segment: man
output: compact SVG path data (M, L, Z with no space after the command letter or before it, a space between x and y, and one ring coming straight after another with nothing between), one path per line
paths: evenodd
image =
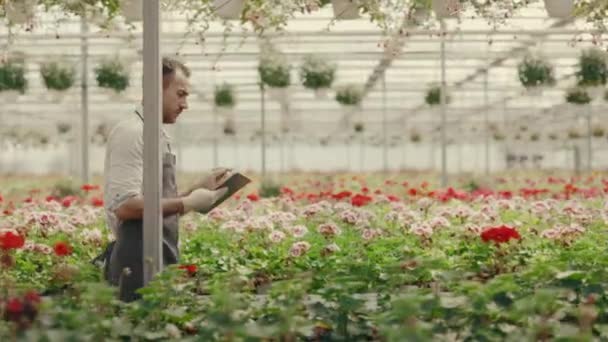
M117 240L109 246L103 257L106 265L105 274L107 280L120 288L119 296L122 301L133 301L140 297L135 291L143 286L143 194L143 112L141 107L130 113L128 118L118 123L109 135L105 160L104 199L107 222ZM163 128L161 135L162 164L163 260L165 265L178 263L178 217L190 211L208 212L213 203L226 193L226 188L216 190L232 173L227 169L217 169L183 194L178 195L175 178L175 156L172 152L170 140ZM173 124L184 110L188 109L187 100L189 93L189 69L179 61L163 57L162 64L162 85L163 89L162 110L162 120L164 124Z

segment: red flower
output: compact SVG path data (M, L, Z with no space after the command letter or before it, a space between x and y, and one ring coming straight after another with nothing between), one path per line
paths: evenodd
M349 191L342 191L336 194L333 194L332 197L336 200L341 200L345 198L350 198L352 195L353 194Z
M73 250L71 246L68 243L64 242L56 242L54 246L54 251L57 256L66 256L71 254Z
M23 237L10 231L9 231L2 234L0 236L0 248L3 250L17 249L23 247L25 240Z
M89 184L85 184L81 186L81 190L88 192L94 190L98 190L100 186L96 185Z
M508 242L510 239L520 240L521 238L520 234L513 228L503 225L504 226L486 228L480 235L484 242L489 242L491 241L497 244Z
M416 196L417 194L417 190L415 188L411 188L408 190L408 194L411 196Z
M197 270L197 266L194 264L188 264L186 265L181 265L177 268L184 270L186 270L189 276L193 276L196 274Z
M50 195L45 198L46 202L58 201L58 198L55 196Z
M77 199L75 196L66 196L62 201L62 206L67 208L71 206Z
M34 200L30 197L27 197L24 201L24 203L32 203L33 201Z
M7 209L3 210L3 215L7 216L11 216L13 213L14 212L10 209Z
M13 298L7 301L6 308L7 313L12 314L19 314L23 312L23 305L21 301L17 298Z
M104 200L99 197L95 197L91 199L91 204L96 207L103 207L104 205Z
M2 203L4 199L3 198L1 194L0 196L0 203Z
M389 201L394 202L400 201L398 200L400 199L396 196L392 195L388 195L387 197Z
M40 303L41 299L38 293L32 290L33 291L27 291L29 292L25 293L24 298L28 302L37 304Z
M359 207L367 205L368 203L372 201L372 198L368 196L359 194L356 194L351 200L351 205Z
M247 199L248 199L253 202L255 202L259 201L260 198L259 197L257 194L252 193L252 194L247 195Z
M369 189L366 187L362 187L361 191L365 194L369 192Z

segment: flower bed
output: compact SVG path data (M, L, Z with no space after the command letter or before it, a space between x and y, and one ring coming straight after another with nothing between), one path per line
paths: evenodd
M606 338L608 331L606 284L608 259L606 255L608 207L604 204L608 183L599 177L581 178L496 179L494 190L469 183L460 187L469 190L435 189L427 182L336 176L330 182L299 178L281 189L281 197L263 198L256 193L247 193L206 216L188 215L182 219L181 264L168 268L143 291L144 300L127 305L114 300L114 290L101 282L101 271L90 263L108 239L102 215L99 190L94 186L83 186L81 196L46 197L45 191L24 192L0 201L2 212L0 219L4 298L0 301L4 319L0 323L0 337L86 339L113 338L159 339L192 337L204 340L278 339L285 340L398 340L404 338L426 340L476 340L584 338Z

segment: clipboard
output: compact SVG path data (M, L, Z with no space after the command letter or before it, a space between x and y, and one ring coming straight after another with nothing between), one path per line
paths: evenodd
M237 192L243 188L248 184L251 183L251 179L248 178L240 173L235 173L223 183L218 188L228 187L228 191L220 198L215 202L207 212L211 211L232 196Z

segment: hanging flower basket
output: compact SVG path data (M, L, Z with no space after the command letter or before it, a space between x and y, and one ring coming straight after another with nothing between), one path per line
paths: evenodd
M305 57L300 69L300 76L303 86L308 89L315 91L315 97L320 98L326 97L328 88L332 86L335 76L336 66L328 62L323 58L315 55L309 55Z
M441 18L453 18L458 17L462 9L462 5L461 0L432 0L432 8L435 13L436 17Z
M5 102L10 103L14 103L20 95L24 94L27 87L27 80L25 77L25 69L23 63L10 61L0 64L0 94Z
M584 89L580 87L576 87L568 90L566 94L566 101L569 103L577 105L583 105L587 104L591 102L591 97L587 94L586 89Z
M236 102L234 95L233 87L227 83L221 84L223 85L216 86L214 96L214 102L216 107L221 108L232 108L235 106Z
M336 19L349 20L356 19L360 17L359 10L359 0L331 0L333 8L334 16Z
M120 6L121 12L127 22L138 21L143 21L143 0L120 0Z
M280 102L284 102L288 101L288 88L290 84L291 78L290 72L291 68L285 56L271 47L267 46L262 48L262 53L258 67L258 74L259 72L261 82L268 87L269 96L273 99Z
M574 9L574 0L544 0L545 8L549 16L555 18L567 18L573 15Z
M433 106L440 105L441 103L441 87L436 86L429 89L425 97L425 101L428 105ZM445 100L446 104L450 104L451 100L450 96L446 94Z
M234 118L230 116L229 116L225 118L224 124L223 131L225 135L235 135L236 133L236 129L235 125Z
M596 138L601 138L605 135L605 131L603 127L597 126L592 129L592 136Z
M103 61L94 71L96 75L96 80L99 87L117 95L121 94L129 85L129 74L127 69L121 61L117 59Z
M51 102L58 103L64 99L67 92L73 85L75 80L75 69L66 63L54 62L41 64L40 73L48 93L48 97Z
M237 20L240 18L244 8L245 0L213 0L213 5L214 13L223 19L230 20Z
M528 55L524 59L518 66L518 75L521 83L530 95L541 95L544 88L555 85L555 80L553 68L548 62L541 58Z
M6 17L11 23L16 24L23 24L33 19L37 0L10 0L8 1L4 1L4 9Z
M336 90L336 98L335 96L336 101L342 105L348 108L358 107L362 100L363 92L360 86L353 84L347 84L349 85L344 85L340 87Z
M579 59L579 68L576 73L578 85L589 89L589 95L595 98L603 95L603 88L606 84L608 76L608 66L606 60L606 55L602 50L592 48L584 51L583 52Z

